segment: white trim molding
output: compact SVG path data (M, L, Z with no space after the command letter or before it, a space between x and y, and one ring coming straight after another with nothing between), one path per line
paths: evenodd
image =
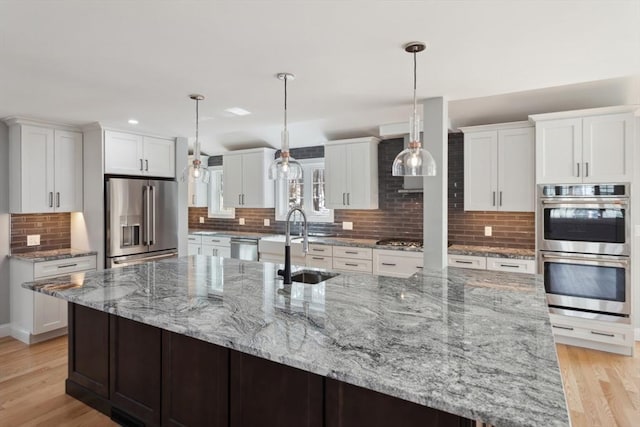
M0 338L6 337L11 335L11 324L7 323L8 324L4 324L0 325ZM636 334L638 331L637 329Z

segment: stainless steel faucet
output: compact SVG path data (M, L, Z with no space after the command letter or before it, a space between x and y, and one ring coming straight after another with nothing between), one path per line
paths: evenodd
M284 270L279 270L278 274L284 276L284 284L292 284L291 275L291 252L290 221L292 214L297 211L301 213L303 224L303 240L302 247L304 254L308 253L308 226L306 214L300 207L293 207L288 211L285 222L285 266Z

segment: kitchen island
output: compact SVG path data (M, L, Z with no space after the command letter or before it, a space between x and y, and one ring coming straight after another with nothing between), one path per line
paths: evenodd
M172 413L209 413L209 425L268 425L470 425L469 420L478 420L498 426L569 426L567 410L541 280L536 276L449 268L441 271L427 271L402 279L346 272L317 285L295 284L285 287L275 274L279 265L213 257L194 256L30 283L23 286L70 301L70 372L66 391L126 423L131 414L149 424L179 425ZM199 389L208 390L205 407L201 409ZM152 396L135 400L120 391ZM87 373L100 372L91 379Z

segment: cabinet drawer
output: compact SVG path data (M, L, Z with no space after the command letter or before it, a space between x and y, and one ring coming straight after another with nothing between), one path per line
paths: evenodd
M626 346L632 345L633 341L633 332L631 328L627 331L618 330L614 328L598 327L583 327L560 321L552 321L552 330L554 335L581 339L615 345Z
M306 265L309 267L328 269L333 269L333 258L329 256L321 256L310 254L306 258Z
M535 260L525 260L505 258L495 258L487 257L487 270L515 272L534 274L535 272Z
M372 260L363 260L343 258L337 258L333 257L333 270L351 271L358 272L372 273Z
M200 235L188 235L188 243L191 244L201 244L202 240L202 236Z
M448 264L449 266L465 268L476 269L486 269L486 257L471 256L465 255L448 255Z
M421 270L423 266L423 254L419 252L395 251L383 250L373 250L373 274L395 277L401 277L406 278Z
M372 249L370 248L345 247L341 246L333 246L333 256L336 257L357 259L370 260L372 259Z
M208 245L221 246L230 247L230 238L226 237L206 236L202 236L202 244L204 245Z
M87 256L85 257L80 257L72 258L50 261L38 262L34 264L34 279L38 279L46 277L66 274L76 272L95 269L96 267L96 256Z
M333 256L333 247L329 245L316 244L310 243L309 246L309 255L317 255L326 257L330 257Z

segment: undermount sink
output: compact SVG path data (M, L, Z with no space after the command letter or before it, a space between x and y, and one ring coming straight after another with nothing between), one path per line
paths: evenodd
M324 272L309 270L301 270L292 274L291 278L293 282L303 283L308 284L316 284L330 279L339 275L338 273L332 273Z

